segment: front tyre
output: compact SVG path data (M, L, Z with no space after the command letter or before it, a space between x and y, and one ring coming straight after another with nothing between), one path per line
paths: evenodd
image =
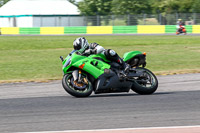
M131 88L134 91L139 94L144 95L152 94L157 90L158 86L158 81L155 75L149 70L145 68L139 67L135 70L138 72L142 72L143 73L140 77L136 78Z
M62 83L63 87L67 93L68 92L71 95L75 97L86 97L90 96L93 90L93 88L91 82L88 80L87 75L83 75L82 73L81 77L82 83L77 83L79 82L74 81L72 74L73 73L71 73L64 75L64 76L62 80Z

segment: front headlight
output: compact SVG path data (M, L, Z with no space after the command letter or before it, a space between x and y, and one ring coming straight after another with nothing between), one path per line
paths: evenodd
M65 63L63 66L64 67L66 67L71 64L71 56Z

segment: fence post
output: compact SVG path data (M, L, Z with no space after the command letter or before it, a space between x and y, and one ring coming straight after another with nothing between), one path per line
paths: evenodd
M55 16L54 19L54 26L57 26L57 21Z
M100 17L101 16L97 15L97 26L100 26L100 22L98 21L100 21Z
M180 19L179 18L179 16L177 12L176 13L176 20Z
M128 14L127 19L127 25L130 25L130 14Z
M83 23L85 24L82 25L87 26L87 17L85 16L83 16L83 21L84 19Z
M58 20L59 26L62 26L62 17L60 16L59 15Z
M111 16L112 20L112 26L116 25L115 24L114 19L114 15Z
M44 26L43 25L43 17L40 17L40 27Z
M193 20L194 18L193 23L194 21L193 25L197 24L196 23L196 13L193 13Z
M68 16L68 26L70 26L70 16Z
M146 14L144 14L143 17L143 24L146 25Z
M162 15L163 14L159 13L159 17L160 25L162 25Z

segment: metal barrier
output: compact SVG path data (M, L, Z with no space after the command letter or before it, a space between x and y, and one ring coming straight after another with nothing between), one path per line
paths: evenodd
M122 26L143 25L176 25L177 19L182 19L185 23L187 25L199 25L200 23L200 13L176 13L174 14L136 14L118 15L114 15L101 16L99 15L95 16L91 16L69 15L29 15L7 16L0 16L0 27L60 27L81 26Z

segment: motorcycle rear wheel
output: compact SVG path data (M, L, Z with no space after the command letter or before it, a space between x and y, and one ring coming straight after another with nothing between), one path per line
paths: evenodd
M62 80L62 83L63 87L67 93L68 92L71 95L75 97L86 97L90 96L93 90L92 84L91 83L87 78L87 76L82 74L81 78L85 78L87 81L87 85L83 84L75 83L73 80L73 78L72 73L68 73L70 74L65 74Z
M136 79L135 80L131 88L133 91L139 94L144 95L152 94L157 90L158 86L158 81L155 75L149 70L145 68L140 67L136 69L138 70L136 71L144 71L144 76L142 77L140 77Z

